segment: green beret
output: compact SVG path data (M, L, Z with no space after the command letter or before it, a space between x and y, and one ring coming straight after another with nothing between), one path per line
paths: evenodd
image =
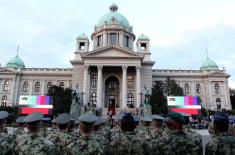
M179 113L174 113L176 112L172 113L169 115L169 118L181 124L184 124L185 121L183 115Z

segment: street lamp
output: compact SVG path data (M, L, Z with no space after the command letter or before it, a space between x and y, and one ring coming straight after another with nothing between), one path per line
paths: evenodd
M83 106L83 95L87 94L83 91L81 91L82 104Z
M141 97L141 102L140 107L143 107L144 106L142 102L142 95L145 94L141 91L142 92L138 93Z

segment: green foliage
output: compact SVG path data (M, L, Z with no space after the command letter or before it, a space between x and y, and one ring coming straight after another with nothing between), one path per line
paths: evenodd
M155 114L163 113L164 114L168 112L167 103L167 96L180 96L184 95L183 93L183 89L177 84L175 80L171 79L169 77L164 81L155 81L155 82L152 88L152 93L150 97L150 104L152 107L152 113Z
M72 90L69 88L65 88L54 85L55 86L50 87L49 91L48 89L48 94L46 95L51 96L53 97L53 114L57 114L66 112L70 112L70 106L72 102Z

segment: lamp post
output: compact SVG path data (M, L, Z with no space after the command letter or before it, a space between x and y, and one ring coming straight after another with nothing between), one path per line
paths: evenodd
M143 107L142 96L144 93L141 91L142 92L138 93L141 97L141 102L140 107Z
M86 94L84 91L81 91L82 104L83 106L83 95Z

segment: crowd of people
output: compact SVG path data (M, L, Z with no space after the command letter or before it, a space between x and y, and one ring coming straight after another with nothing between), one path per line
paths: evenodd
M1 133L0 140L0 154L41 155L115 155L151 155L155 154L178 155L201 155L203 152L202 138L200 134L191 129L188 124L187 118L181 114L173 112L169 114L169 117L165 118L159 115L148 115L140 118L129 113L120 113L114 117L110 117L106 118L102 117L98 117L92 114L83 114L76 120L71 119L70 115L66 113L61 114L56 118L52 120L52 127L42 127L43 114L38 112L34 112L26 116L19 117L15 122L19 125L10 133L5 126L7 118L9 114L5 111L0 111L0 129ZM206 154L219 155L235 155L235 137L228 135L229 122L228 117L225 113L217 112L213 117L213 124L211 125L209 130L212 135L211 141L206 145L205 152Z

